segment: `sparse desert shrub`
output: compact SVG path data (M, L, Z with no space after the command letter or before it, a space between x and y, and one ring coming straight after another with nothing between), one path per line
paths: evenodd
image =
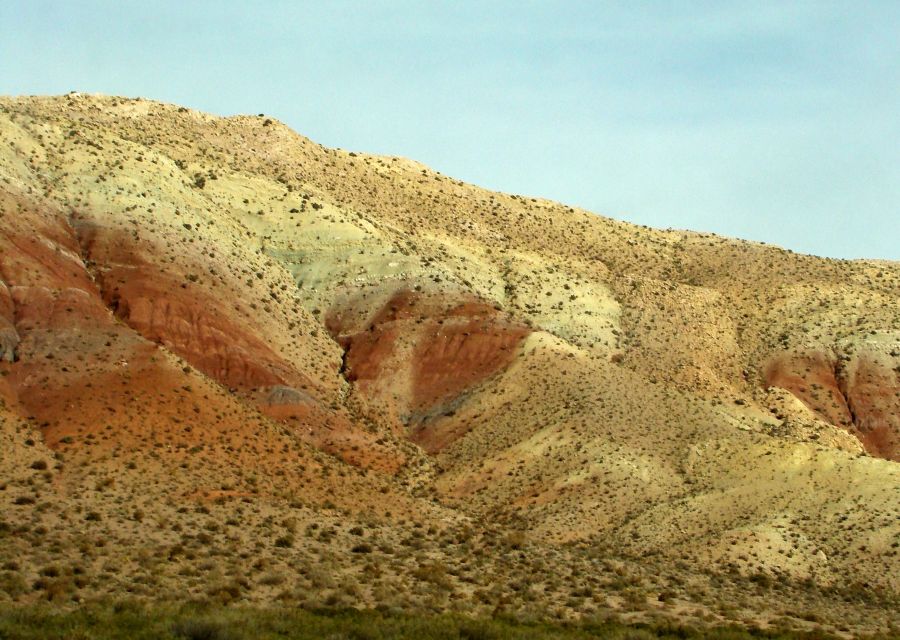
M210 587L207 591L207 595L223 604L227 604L236 600L241 596L243 589L243 585L235 579L228 582L216 584Z
M37 580L33 586L35 590L43 591L46 599L53 602L61 602L69 599L75 591L76 587L71 577L67 576L52 578L42 577Z
M274 543L275 546L281 548L289 548L293 546L294 542L294 535L285 535L277 538Z
M11 597L15 598L27 592L28 586L23 577L17 571L6 571L0 574L0 592L4 592Z
M273 586L281 584L285 582L285 577L283 574L276 572L271 572L262 576L258 579L259 584L267 586Z
M513 531L506 536L506 545L513 550L519 550L524 547L526 540L525 532L520 531Z

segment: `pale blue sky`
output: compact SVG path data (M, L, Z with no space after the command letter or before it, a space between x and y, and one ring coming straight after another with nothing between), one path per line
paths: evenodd
M775 243L798 251L830 256L900 259L900 1L866 2L489 2L335 1L305 2L0 0L0 94L58 94L72 90L154 98L220 114L265 112L327 146L412 157L450 175L494 189L554 199L645 225L703 230Z

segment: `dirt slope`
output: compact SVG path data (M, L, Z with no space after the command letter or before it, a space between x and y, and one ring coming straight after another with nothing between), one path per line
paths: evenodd
M767 622L787 617L802 627L812 618L849 629L885 628L900 587L900 264L829 260L705 234L647 229L540 199L488 192L408 160L323 148L266 116L217 117L146 100L71 94L58 98L0 98L0 393L3 428L4 535L14 538L4 584L66 579L61 598L128 588L138 593L185 589L212 597L325 601L578 616L610 613ZM79 562L60 551L99 536L111 542ZM112 579L103 564L134 554L145 556ZM475 555L495 568L489 582L469 565ZM23 600L51 592L8 587L7 597ZM259 564L252 577L240 569L249 557ZM786 610L784 593L806 611ZM69 566L41 578L48 563ZM547 567L569 567L562 581ZM31 470L35 457L51 461Z

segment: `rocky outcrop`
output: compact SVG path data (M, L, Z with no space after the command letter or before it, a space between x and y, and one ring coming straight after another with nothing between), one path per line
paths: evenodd
M10 362L14 362L17 357L16 350L19 343L19 338L18 334L13 327L10 326L0 327L0 361Z
M20 341L20 338L14 326L14 309L12 297L5 283L0 280L0 361L13 362L16 360L16 350Z
M309 394L294 388L281 385L276 385L271 388L266 398L266 402L267 406L301 405L307 404L315 402Z

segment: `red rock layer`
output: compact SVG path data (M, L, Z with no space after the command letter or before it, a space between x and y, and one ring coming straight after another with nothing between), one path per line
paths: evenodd
M900 373L871 355L846 356L839 360L822 352L783 353L771 360L765 371L765 385L787 389L823 420L846 429L858 438L866 450L872 455L896 461L900 458Z
M765 385L781 387L789 391L826 422L846 428L852 428L852 418L845 398L837 380L837 362L831 356L818 352L790 353L782 354L772 360L765 371Z
M506 367L516 355L516 349L529 332L528 327L503 321L492 307L483 303L467 302L449 310L442 320L427 327L417 342L413 357L414 375L414 387L413 404L416 409L426 411L431 407L460 395L469 388Z
M428 294L402 289L395 294L361 326L354 326L353 318L359 317L359 311L351 306L330 316L327 325L345 349L345 375L364 396L388 405L400 421L415 428L412 439L420 443L430 432L427 427L431 418L449 411L452 404L481 382L507 367L515 356L517 348L530 331L527 327L511 320L492 306L467 295Z
M848 404L854 419L857 435L867 451L877 456L900 462L900 367L893 369L888 365L866 354L863 354L852 360L842 369L841 382L846 392Z
M14 328L22 340L17 346L17 362L3 364L6 386L23 414L36 420L44 430L48 443L54 445L66 436L93 437L99 434L115 434L119 443L130 441L123 433L130 432L137 416L165 423L168 417L182 423L187 413L173 397L191 395L181 388L185 374L158 356L157 348L118 323L105 306L79 255L79 246L63 214L48 204L39 206L4 192L4 209L16 200L16 218L14 226L5 216L0 224L0 274L12 300ZM133 433L138 440L150 434ZM163 404L173 402L168 411Z
M232 311L225 300L218 298L183 276L164 270L151 259L145 259L125 234L118 234L80 223L79 230L86 258L100 267L94 270L106 304L115 311L116 315L150 341L163 345L215 380L228 387L243 390L272 385L311 386L311 381L278 356L266 343L246 327L231 318Z
M0 338L11 357L0 357L0 399L19 414L36 420L50 446L103 447L191 447L228 440L238 456L244 442L265 440L261 413L290 425L302 440L353 463L394 473L406 459L393 448L374 444L378 436L358 426L341 406L324 406L313 395L318 388L274 352L260 336L230 316L227 297L220 299L189 280L164 272L151 257L143 256L132 236L81 223L79 239L64 212L52 205L0 192L3 210L17 213L0 217ZM177 361L169 351L181 356L191 367ZM85 264L93 265L96 282ZM240 395L230 395L225 387L237 390Z

